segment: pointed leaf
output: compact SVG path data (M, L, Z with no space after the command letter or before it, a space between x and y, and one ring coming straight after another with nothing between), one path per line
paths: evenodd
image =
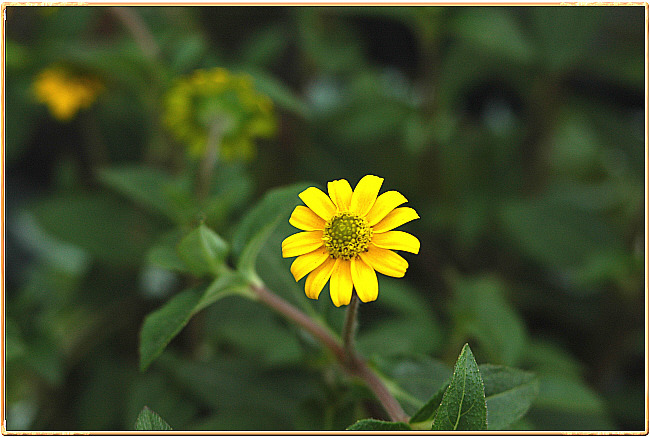
M169 431L173 430L170 425L157 414L146 406L144 407L138 416L135 423L135 430L140 431Z
M143 166L128 165L124 166L103 169L98 172L98 178L104 184L127 197L137 204L164 215L172 220L176 219L175 211L171 208L165 192L165 187L170 184L170 178L164 173L155 169Z
M479 365L480 373L484 383L487 408L488 430L502 430L518 420L527 412L537 395L539 385L539 381L533 373L509 367L489 364ZM449 385L449 380L434 394L434 396L411 417L410 424L420 423L432 420L442 400L443 395Z
M451 382L443 397L442 401L433 421L432 430L448 431L465 430L481 431L487 429L487 410L483 383L478 366L468 344L465 344L456 363Z
M200 286L186 290L176 295L163 306L146 317L140 333L140 368L143 372L163 351L169 343L187 324L193 315L209 305L226 296L234 294L246 295L247 289L245 282L235 273L229 272L222 275L208 286Z
M221 270L226 257L228 253L228 244L213 231L203 224L201 224L182 239L177 247L177 251L178 255L188 267L191 272L197 276L201 276L205 274L218 274Z
M351 431L410 431L411 427L407 424L402 422L390 422L373 419L364 419L358 421L354 424L347 428L346 430Z

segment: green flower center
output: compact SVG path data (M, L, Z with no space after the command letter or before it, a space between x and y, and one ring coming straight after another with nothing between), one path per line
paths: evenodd
M361 253L367 251L372 235L372 229L365 219L353 213L347 212L341 212L332 217L326 224L324 229L323 238L326 248L332 258L349 260L356 257Z

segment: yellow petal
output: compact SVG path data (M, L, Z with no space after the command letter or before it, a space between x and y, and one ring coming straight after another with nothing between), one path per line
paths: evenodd
M409 207L401 207L393 210L384 218L375 225L373 227L373 233L380 233L389 231L419 217L415 210Z
M359 258L353 258L351 261L351 275L357 294L362 302L368 302L376 300L378 296L378 282L375 270Z
M330 278L335 265L335 259L329 257L318 267L310 273L307 277L305 285L305 292L307 296L312 299L318 299L320 293L327 282Z
M402 257L391 250L380 248L372 244L370 244L367 252L363 252L359 255L364 262L377 271L385 275L395 277L403 277L408 267L407 261Z
M372 243L378 247L386 249L407 251L416 254L418 254L420 247L420 242L416 237L408 233L400 231L387 231L389 232L374 234L372 238Z
M329 220L336 212L336 207L329 197L321 190L315 187L309 187L298 195L310 209L320 217L325 220Z
M385 217L390 212L400 205L407 202L407 199L400 193L396 191L389 191L378 196L373 206L366 216L366 220L371 227L376 224Z
M323 231L319 230L319 231L300 232L287 237L282 243L282 257L292 257L306 254L315 250L323 245L322 235L323 237Z
M330 295L334 305L338 307L349 304L352 296L353 282L351 275L350 266L351 264L349 260L337 259L330 280Z
M383 182L383 178L372 175L366 175L358 183L352 195L351 200L350 210L361 216L365 216L370 210L376 201L378 193Z
M295 259L290 268L291 272L297 282L298 281L322 264L330 255L324 247L300 256Z
M325 226L325 221L311 210L305 206L300 205L295 208L291 215L289 222L292 226L305 231L323 230Z
M328 182L328 192L330 197L334 203L337 207L339 211L348 211L350 207L350 202L352 195L352 189L348 181L343 179Z

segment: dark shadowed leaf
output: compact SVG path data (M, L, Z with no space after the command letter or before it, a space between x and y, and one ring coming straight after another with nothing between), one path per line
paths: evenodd
M103 169L98 172L98 177L101 182L130 199L137 204L162 214L171 219L176 219L175 214L165 193L165 188L170 182L169 178L166 174L159 170L143 166L128 165L119 167L109 168Z
M503 430L524 416L532 404L538 394L539 384L537 379L533 373L503 366L486 364L479 367L484 384L487 407L488 430Z
M442 401L444 395L449 385L449 380L432 396L430 400L415 413L410 420L410 423L417 423L429 421L433 419Z

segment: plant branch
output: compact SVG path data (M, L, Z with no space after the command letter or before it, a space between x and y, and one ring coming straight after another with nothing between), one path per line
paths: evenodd
M156 42L153 36L139 15L135 13L133 9L129 7L119 6L115 6L108 9L122 22L132 35L143 53L151 60L156 59L160 51L159 47Z
M206 148L201 161L198 179L197 195L200 200L207 198L210 192L210 186L218 158L224 129L224 121L217 117L211 124L206 143Z
M260 285L251 285L252 290L261 301L297 324L314 336L318 340L332 352L338 361L343 362L347 361L345 351L338 340L331 335L328 331L300 310L265 287Z
M364 360L352 351L352 355L348 355L346 348L322 326L297 308L271 291L263 285L251 284L251 288L258 299L274 310L282 314L310 333L326 347L330 350L337 360L348 373L361 379L375 395L393 421L407 422L409 418L400 405L377 375L373 372Z

